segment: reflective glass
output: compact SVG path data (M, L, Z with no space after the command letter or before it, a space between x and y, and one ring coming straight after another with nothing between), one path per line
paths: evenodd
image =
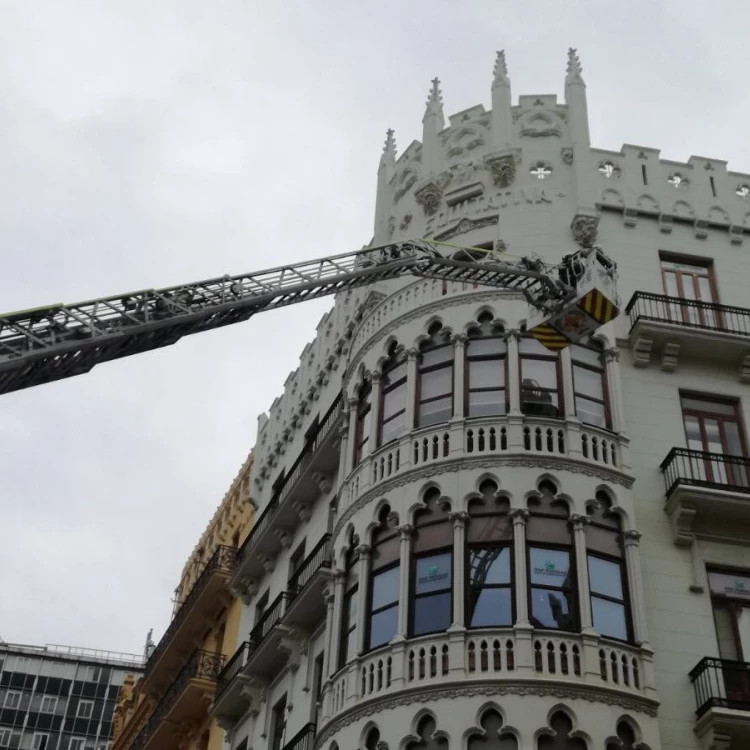
M544 388L557 389L557 370L555 361L524 359L522 362L522 381L527 380L534 381L528 385Z
M469 562L469 580L471 585L502 584L509 584L511 579L510 552L510 547L488 547L486 548L475 548L470 551Z
M387 419L396 413L405 408L407 387L405 382L384 395L383 402L383 420Z
M532 624L536 627L542 627L566 629L572 629L575 623L571 614L568 598L569 594L562 592L531 588L531 608Z
M467 342L466 351L466 356L471 357L480 356L503 355L506 353L506 344L504 340L500 338L483 338L479 339L472 339Z
M490 588L479 591L473 591L469 593L470 601L469 623L471 627L498 626L512 625L513 621L512 614L512 593L510 588L502 588L494 589Z
M606 427L606 413L604 404L593 401L577 396L575 400L576 406L576 414L583 423L601 427Z
M415 594L421 594L445 589L452 587L452 553L447 552L416 559L416 569Z
M519 352L524 353L543 355L549 357L552 353L534 338L529 336L520 338L519 343Z
M346 646L346 654L345 659L347 663L356 656L357 646L357 629L356 627L351 631L350 631L347 637Z
M470 543L480 543L494 541L512 540L512 520L510 516L504 514L498 515L471 516L467 529L467 538ZM492 551L497 551L503 548L492 547ZM475 548L478 553L479 548Z
M590 586L591 592L605 595L618 599L624 599L623 592L621 566L616 563L589 555L588 558L588 566Z
M419 410L419 426L426 426L449 420L453 413L453 396L447 397L421 404Z
M602 374L580 366L573 366L574 376L574 384L575 392L595 399L604 400L603 378Z
M602 355L600 351L577 345L571 345L571 353L573 361L583 362L595 367L603 368Z
M452 393L452 368L443 368L422 374L420 386L420 398L423 400Z
M418 635L446 630L451 626L451 592L447 592L414 599L414 617L413 634Z
M399 600L399 566L397 566L374 576L372 580L372 609L377 609Z
M383 384L384 386L390 383L394 383L406 377L407 375L407 362L405 361L400 364L387 371L384 375L384 380Z
M570 563L570 556L567 551L536 548L530 548L530 580L532 584L560 587L569 585Z
M371 617L370 638L370 648L375 648L391 641L396 634L398 621L398 605L376 614Z
M500 388L504 386L505 378L505 369L503 361L493 360L479 360L470 362L469 369L469 386L471 389L484 388Z
M504 390L494 390L490 391L471 392L469 395L469 412L468 416L472 417L501 415L505 414L506 407Z
M602 635L620 639L627 640L627 630L625 609L624 605L597 598L592 596L592 607L593 625L595 630Z
M421 367L430 367L444 362L453 361L454 351L453 345L450 345L431 350L423 353L421 359Z
M382 444L385 444L395 439L406 432L405 423L405 412L403 412L398 416L393 418L382 426Z

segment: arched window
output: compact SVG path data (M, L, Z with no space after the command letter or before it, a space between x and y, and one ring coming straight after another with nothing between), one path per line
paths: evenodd
M610 412L606 379L606 365L601 345L592 341L588 346L571 345L571 352L576 413L579 419L584 423L608 429L611 425Z
M354 449L354 465L358 464L373 449L369 443L371 427L370 429L372 414L372 391L370 382L364 382L359 390L357 418L356 433Z
M435 719L431 715L427 715L419 720L417 727L417 734L419 739L415 741L411 741L406 744L406 750L448 750L449 745L447 739L442 734L437 732L437 727Z
M440 493L436 488L426 491L424 498L424 509L416 512L413 542L411 635L416 636L447 630L452 621L453 531L447 507L441 507L439 500Z
M380 741L380 733L378 728L373 726L368 732L365 741L365 750L377 750L378 745Z
M484 733L472 735L468 738L467 745L468 750L517 750L518 744L516 737L509 733L503 731L503 719L497 711L491 708L483 713L479 724Z
M496 496L497 487L493 481L486 481L479 488L482 497L472 499L469 504L469 520L467 528L467 552L468 556L467 573L466 620L468 627L509 626L514 622L512 547L513 532L508 499Z
M454 347L440 323L434 323L428 331L430 339L421 345L416 396L417 402L417 425L422 427L448 421L453 414L453 377Z
M570 737L573 727L572 722L565 712L561 711L557 711L550 719L550 727L552 731L539 737L537 745L538 750L587 750L585 741L583 739Z
M593 627L601 635L624 640L631 640L631 631L620 518L611 511L611 501L603 491L596 494L597 504L589 508L590 523L586 531L587 547L587 558Z
M368 649L373 649L390 642L397 632L398 624L400 543L396 516L391 514L390 507L386 505L380 510L379 523L372 536L372 551L368 611Z
M358 536L351 534L345 561L345 574L340 644L339 649L339 668L343 667L357 655L357 627L359 580L359 554L357 550L359 543Z
M507 346L502 334L502 328L492 325L492 314L483 312L478 319L479 325L470 330L465 352L466 382L466 395L465 412L468 417L476 417L502 415L506 413L506 380Z
M538 495L529 499L529 518L527 524L530 617L533 627L577 630L577 614L575 584L576 577L571 534L568 524L568 509L566 503L555 499L556 489L551 482L543 482L540 486Z
M521 387L520 391L521 409L524 414L559 418L564 415L561 369L559 352L551 352L531 336L523 336L519 341L519 352Z
M383 445L397 438L407 430L405 422L407 387L407 372L408 366L403 354L399 353L397 345L393 343L389 351L389 356L383 368L381 384L381 402L379 426L379 445Z
M630 725L624 721L620 721L617 726L617 736L618 742L611 742L607 744L607 750L636 750L636 736L634 731ZM645 747L639 743L638 748Z

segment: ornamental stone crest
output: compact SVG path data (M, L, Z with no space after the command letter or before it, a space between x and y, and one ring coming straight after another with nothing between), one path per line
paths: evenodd
M583 247L590 247L596 242L598 231L599 218L590 216L576 216L571 223L572 236L576 242Z
M564 164L569 165L573 164L573 157L574 155L572 147L565 147L561 149L561 157Z
M485 163L491 174L495 185L501 187L507 187L514 181L516 174L516 166L514 157L510 154L505 156L485 157Z
M425 214L429 216L435 214L440 205L442 197L442 191L437 183L430 181L415 192L415 197L418 203L422 208Z

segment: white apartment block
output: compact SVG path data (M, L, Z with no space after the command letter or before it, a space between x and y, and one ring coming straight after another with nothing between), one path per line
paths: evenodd
M743 750L750 747L750 466L746 426L750 404L750 175L728 171L725 160L692 156L686 164L662 160L657 149L626 144L618 153L591 147L581 63L570 51L563 104L553 95L523 95L514 105L503 53L497 55L489 112L481 104L445 118L438 82L434 80L423 119L423 137L398 155L390 131L378 170L373 246L413 237L493 250L508 258L536 255L553 265L581 246L599 245L618 265L622 314L586 344L551 353L525 334L526 302L516 293L467 284L419 279L392 281L338 296L268 414L260 417L252 485L258 520L240 551L231 586L244 603L241 642L219 679L214 708L233 750L635 750Z

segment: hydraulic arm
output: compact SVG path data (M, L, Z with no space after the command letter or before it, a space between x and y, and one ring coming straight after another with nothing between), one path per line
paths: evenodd
M171 345L184 336L244 321L260 311L285 306L383 280L412 275L481 284L521 292L544 321L566 310L577 298L576 276L568 271L570 264L549 270L540 261L524 259L517 263L502 262L486 251L471 249L443 254L439 245L423 241L409 241L282 266L254 273L228 276L157 290L151 289L73 304L56 304L41 308L0 315L0 393L5 393L88 372L96 364Z

